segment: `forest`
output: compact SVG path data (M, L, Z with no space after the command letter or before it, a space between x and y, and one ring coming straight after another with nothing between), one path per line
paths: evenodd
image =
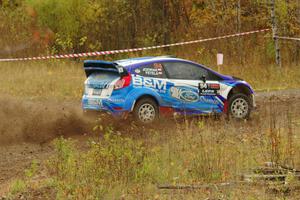
M142 0L22 0L0 0L0 7L0 57L5 58L66 53L73 53L119 49L141 47L207 38L229 34L266 28L271 28L270 0ZM271 32L260 34L256 34L244 37L239 37L180 47L176 47L140 53L133 56L170 54L198 60L203 63L210 64L215 62L215 53L220 52L225 54L226 63L246 64L250 62L254 64L274 64L274 44ZM278 35L296 37L300 36L300 1L282 0L276 0L276 20L278 27ZM299 49L299 42L281 40L282 58L284 64L298 63L300 54ZM126 56L127 55L109 56L113 59Z

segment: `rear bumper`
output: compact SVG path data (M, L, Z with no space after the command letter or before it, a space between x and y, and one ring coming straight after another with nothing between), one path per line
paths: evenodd
M123 116L123 115L128 113L129 111L125 109L124 110L125 105L124 101L120 100L116 100L104 98L102 98L94 96L90 96L84 95L82 98L82 108L85 112L90 111L99 111L108 113L114 116Z
M85 94L82 98L82 106L83 110L101 110L105 111L106 110L104 106L103 105L103 99L100 98L90 97L86 95Z

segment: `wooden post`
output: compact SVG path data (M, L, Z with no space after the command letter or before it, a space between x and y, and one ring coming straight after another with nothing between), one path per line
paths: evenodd
M272 23L273 39L275 44L276 58L276 63L280 68L281 66L281 59L279 43L279 38L278 40L277 35L278 37L277 32L276 15L275 10L275 4L276 0L271 0L271 15Z

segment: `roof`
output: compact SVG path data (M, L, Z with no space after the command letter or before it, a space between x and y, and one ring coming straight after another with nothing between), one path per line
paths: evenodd
M183 62L183 59L176 58L169 56L159 56L155 57L144 57L132 58L120 60L114 61L116 63L124 67L127 67L131 65L139 64L147 62L155 61L159 62L160 61L177 61L182 60Z
M115 66L113 68L116 68L116 64L120 66L120 67L124 67L128 69L129 67L133 67L132 69L139 67L139 64L155 62L172 61L170 62L179 61L189 63L197 65L201 65L191 61L182 59L169 56L158 56L156 57L143 57L124 59L122 60L112 61L92 60L88 60L84 61L84 66L86 70L93 70L93 69L98 67L105 68L112 68L111 66ZM229 80L233 79L231 77L224 75L214 71L211 69L203 65L200 66L202 67L221 77L225 80L229 79Z

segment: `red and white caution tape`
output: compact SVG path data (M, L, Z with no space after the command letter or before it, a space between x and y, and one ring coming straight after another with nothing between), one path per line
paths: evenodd
M276 37L276 38L286 40L291 40L300 41L300 38L291 37L277 36Z
M154 49L164 48L168 47L179 46L198 43L216 40L224 39L233 37L249 35L250 34L259 33L269 31L272 29L261 29L263 30L258 30L240 33L210 38L184 42L154 46L137 48L130 49L114 50L109 51L91 52L84 53L70 54L59 55L41 56L36 57L18 58L14 58L0 59L0 62L19 61L44 60L49 59L57 59L70 58L89 57L105 55L109 55L123 53L135 52Z

